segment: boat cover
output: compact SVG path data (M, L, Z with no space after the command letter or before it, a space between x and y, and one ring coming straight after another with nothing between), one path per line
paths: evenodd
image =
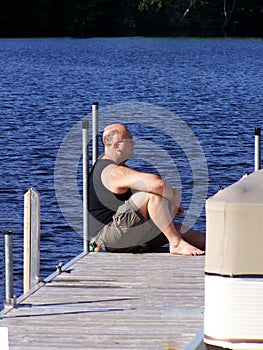
M244 177L232 185L220 191L206 201L206 218L207 222L206 233L206 253L205 272L209 274L217 274L227 276L258 275L263 277L263 170L260 170Z

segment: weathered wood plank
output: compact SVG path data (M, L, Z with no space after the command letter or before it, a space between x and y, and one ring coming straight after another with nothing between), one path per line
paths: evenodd
M61 274L24 300L18 307L5 315L0 321L0 326L8 326L10 350L51 349L123 349L184 349L192 340L203 324L204 288L204 257L191 257L173 256L165 253L145 254L122 254L90 253L78 261L65 272Z

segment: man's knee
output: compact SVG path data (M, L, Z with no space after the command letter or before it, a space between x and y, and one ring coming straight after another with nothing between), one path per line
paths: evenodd
M145 192L140 192L142 191L138 192L137 192L133 194L130 198L137 207L140 208L148 201L148 196L149 194Z
M130 198L130 199L140 211L145 218L148 219L148 203L151 196L151 194L146 192L141 192L141 191L133 194Z

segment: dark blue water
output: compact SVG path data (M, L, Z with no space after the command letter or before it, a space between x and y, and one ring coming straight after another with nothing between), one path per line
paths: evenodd
M121 120L129 124L137 139L137 158L131 161L132 165L161 172L172 183L181 187L183 192L182 201L186 209L193 205L199 208L200 214L195 222L195 228L205 230L204 196L211 196L222 186L227 186L236 181L246 172L251 173L254 168L254 128L263 125L263 42L258 39L217 39L101 38L84 40L62 39L26 39L0 40L0 104L1 108L0 143L1 176L0 185L0 249L1 253L0 266L1 277L0 300L4 300L4 231L9 230L14 232L14 257L15 293L18 297L22 292L23 246L23 197L26 190L32 187L39 191L41 198L41 278L48 276L60 261L65 263L82 251L81 226L81 161L79 153L81 138L80 119L90 118L92 102L99 101L100 113L100 131L105 124ZM66 184L63 175L76 177L77 187L72 190L70 179ZM63 161L63 141L70 155ZM60 189L63 185L62 200L58 197L56 186ZM193 188L198 188L193 197Z

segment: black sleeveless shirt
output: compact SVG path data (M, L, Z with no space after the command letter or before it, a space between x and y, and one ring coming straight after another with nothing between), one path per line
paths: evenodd
M89 178L89 197L88 199L90 218L89 222L90 226L90 232L92 236L96 235L103 227L105 225L112 221L112 217L116 212L119 206L123 204L125 200L128 200L132 194L131 189L122 194L117 194L113 193L106 188L103 184L101 178L102 171L110 164L116 164L112 160L104 159L98 159L94 165L90 173Z

